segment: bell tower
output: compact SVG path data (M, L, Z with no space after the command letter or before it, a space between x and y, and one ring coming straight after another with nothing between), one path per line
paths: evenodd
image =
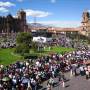
M19 10L17 14L18 18L19 19L23 21L26 21L26 12L22 9L20 10Z
M85 31L86 32L86 36L88 36L90 31L90 15L89 11L85 10L83 13L82 18L83 18L82 23L82 27L84 32Z
M26 12L22 9L18 11L17 16L20 21L20 26L23 32L24 30L25 32L26 26Z
M88 11L84 11L82 16L83 18L83 22L86 23L88 22L89 18L89 12Z

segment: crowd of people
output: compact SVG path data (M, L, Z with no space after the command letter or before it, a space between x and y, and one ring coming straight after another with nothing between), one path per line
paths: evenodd
M89 59L90 61L90 50L85 46L84 48L80 46L81 47L72 52L66 53L62 55L63 54L57 54L53 53L47 56L37 57L39 58L32 60L33 59L29 59L24 61L19 61L13 64L11 64L5 67L2 65L0 65L0 90L38 90L40 85L45 81L47 80L47 90L52 90L51 87L52 85L54 88L54 78L58 77L58 81L60 81L62 82L62 86L65 87L65 85L64 81L66 80L65 75L66 72L70 72L70 76L77 76L79 73L81 76L86 75L86 79L90 78L90 67L85 64ZM65 35L63 38L63 36L58 39L53 40L51 44L50 45L54 43L54 44L58 45L56 44L66 47L72 47L71 42L71 40L66 38ZM16 44L12 42L15 42L16 41L9 40L11 41L9 42L7 42L1 43L1 48L5 47L6 48L11 47Z
M16 35L13 34L9 36L4 36L0 37L0 48L12 48L16 46Z
M64 36L66 35L60 34L58 37L54 38L53 38L48 42L46 43L49 44L52 46L52 45L56 45L66 47L72 47L72 40L68 37Z
M59 77L59 80L64 82L65 79L64 74L65 73L69 71L70 71L70 76L76 75L74 76L78 75L76 74L86 75L86 79L88 79L90 76L90 72L89 68L85 65L85 62L88 60L90 60L90 51L88 50L76 50L78 51L74 51L69 53L65 53L64 55L60 54L52 54L48 56L43 56L38 58L34 60L28 59L30 60L23 61L19 61L14 64L10 64L10 65L5 67L2 65L0 65L0 90L31 90L29 89L34 90L38 90L40 84L45 81L47 80L51 80L54 84L54 82L53 78L58 77ZM51 84L52 83L48 82L47 86L51 86ZM36 63L32 64L31 63L33 62L32 61ZM78 72L79 69L79 74ZM46 89L49 90L51 89ZM64 83L63 84L64 86Z

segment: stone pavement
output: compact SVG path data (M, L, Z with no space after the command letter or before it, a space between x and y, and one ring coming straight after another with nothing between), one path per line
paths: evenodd
M67 80L65 83L65 87L63 88L61 84L58 84L58 78L55 78L55 82L57 83L54 88L51 89L53 90L90 90L90 80L86 80L85 76L79 76L81 75L74 77L76 76L70 77L68 76L70 76L68 72L65 76L66 76ZM44 87L39 90L46 90L47 85L47 81L46 81L41 85Z

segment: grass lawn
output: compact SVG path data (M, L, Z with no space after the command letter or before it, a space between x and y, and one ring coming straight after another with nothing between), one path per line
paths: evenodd
M67 48L58 46L55 46L51 47L50 51L48 46L44 51L39 52L35 52L31 51L31 54L37 54L39 56L52 54L54 53L63 54L66 52L70 52L76 50L72 48Z
M8 65L17 61L17 60L21 60L23 58L19 55L17 55L13 54L14 49L0 49L0 64L7 65Z
M18 60L23 60L23 56L18 55L13 53L14 51L14 49L10 49L12 48L8 49L0 49L0 64L6 65L5 66L15 62ZM49 48L47 48L42 52L37 52L31 51L30 54L34 54L35 55L36 53L37 56L48 55L52 53L60 53L69 52L75 50L72 48L68 48L56 46L52 47L49 51Z
M49 48L46 48L45 51L49 53L59 53L57 54L68 52L74 51L74 49L72 48L67 48L58 46L55 46L51 47L50 51Z

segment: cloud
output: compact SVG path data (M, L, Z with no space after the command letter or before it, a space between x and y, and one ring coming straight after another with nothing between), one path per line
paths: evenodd
M9 10L3 7L0 7L0 12L4 13L9 12Z
M15 4L10 2L4 2L0 1L0 7L8 7L15 6Z
M55 0L51 0L51 3L55 3L57 1Z
M82 24L81 23L80 21L40 21L36 23L39 23L52 26L59 27L78 27Z
M39 17L46 17L52 14L53 13L42 11L29 9L24 10L26 11L26 15L28 16Z

